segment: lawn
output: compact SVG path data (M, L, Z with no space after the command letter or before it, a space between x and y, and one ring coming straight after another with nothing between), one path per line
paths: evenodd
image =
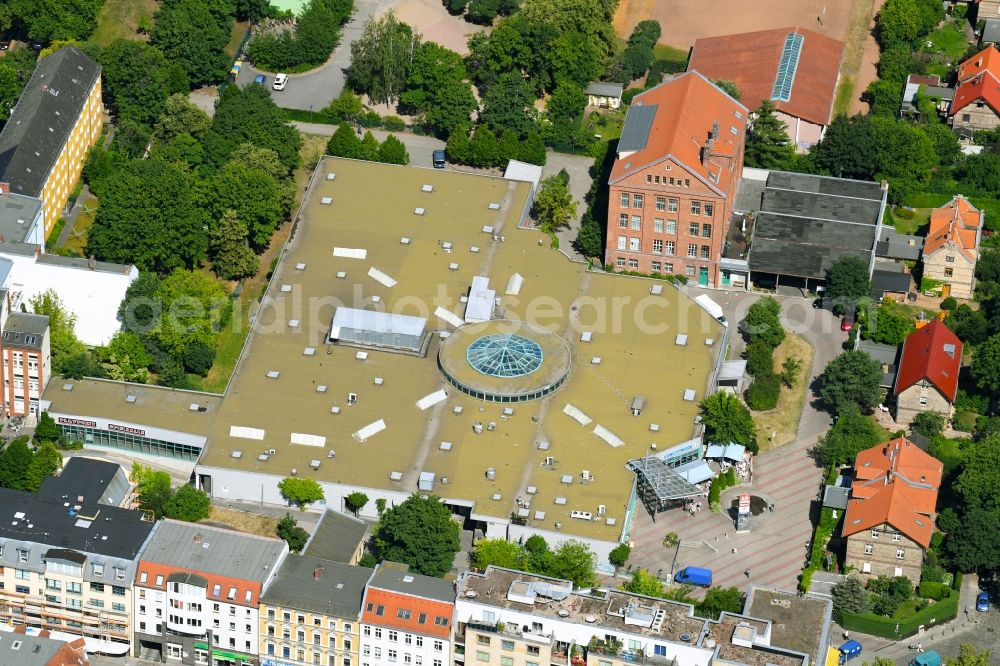
M803 338L789 332L780 346L774 352L774 369L780 372L784 360L791 357L799 359L801 363L796 383L792 389L782 388L776 409L764 412L752 412L758 435L757 439L761 452L789 443L796 437L803 404L808 386L808 377L812 364L814 350ZM773 441L770 440L772 431L774 435Z
M954 63L964 55L970 44L964 32L965 20L959 21L950 19L927 36L920 48L921 52L929 54L936 60L947 63Z
M926 228L929 224L931 208L913 208L907 210L913 213L913 216L908 218L898 212L891 216L893 226L896 231L901 234L926 236Z
M215 506L211 506L209 517L201 522L212 525L235 529L242 532L268 537L274 537L279 520L275 517L242 511L222 508Z
M73 228L70 232L65 243L62 247L71 251L78 256L84 256L87 242L87 235L90 227L93 223L95 218L98 202L97 198L91 195L84 202L84 208L80 213Z
M688 50L662 44L658 44L653 48L654 60L661 60L669 63L669 68L665 71L676 72L681 72L685 70L687 66L688 56Z
M587 125L592 131L594 135L601 135L601 140L606 141L616 140L620 137L624 123L625 115L624 111L601 110L591 112L587 118Z
M146 17L151 21L159 6L157 0L106 0L99 14L96 28L90 40L103 47L107 47L114 41L120 38L144 41L148 38L138 32L139 18Z

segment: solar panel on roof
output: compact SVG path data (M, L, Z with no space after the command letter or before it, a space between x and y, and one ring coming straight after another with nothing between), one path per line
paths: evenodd
M771 95L771 100L789 102L804 39L799 33L790 33L786 36Z

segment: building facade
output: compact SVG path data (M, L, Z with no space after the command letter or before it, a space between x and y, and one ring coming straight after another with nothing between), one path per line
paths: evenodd
M378 666L390 664L399 664L415 666L447 666L452 663L452 627L455 604L454 584L442 579L411 573L406 565L383 561L376 569L365 590L361 618L360 659L362 666Z
M948 111L948 118L954 128L970 131L990 130L1000 125L1000 52L994 46L989 46L960 64L957 75L957 84Z
M942 295L965 299L971 299L975 288L975 269L978 258L981 233L984 226L984 212L974 207L963 195L956 195L947 205L932 210L929 229L922 253L923 276L939 281L942 286Z
M743 162L747 109L698 73L689 72L636 96L629 110L609 184L609 202L605 262L618 271L681 275L702 286L722 286L723 278L719 264Z
M49 331L49 320L48 316L14 312L9 315L3 325L0 348L2 359L4 382L4 407L6 416L39 416L41 396L51 376L51 353Z
M119 465L83 458L71 458L60 476L46 479L36 493L0 489L0 503L4 513L0 539L0 621L83 637L89 650L121 655L129 652L132 637L131 609L136 561L154 525L143 520L140 512L122 508L130 503L131 487Z
M373 573L372 569L303 556L291 555L284 561L274 582L260 600L260 653L262 666L357 666L360 641L360 615L365 587Z
M939 319L934 319L928 324L908 335L904 342L893 392L895 399L895 420L902 427L909 426L918 413L931 411L939 413L947 418L951 418L958 387L958 378L963 350L963 344L951 330Z
M44 204L45 235L49 233L61 215L79 177L89 149L99 138L103 124L101 67L75 46L69 45L39 61L0 136L0 181L9 184L11 192L41 199Z
M136 655L140 646L159 649L164 658L187 664L215 664L221 666L249 666L259 661L259 602L288 552L285 541L172 520L159 522L136 568L134 618Z
M905 576L916 584L920 581L924 553L930 544L936 513L936 502L943 472L943 464L903 437L898 438L858 453L854 467L854 477L843 522L842 535L846 541L845 562L856 569L863 578L886 576Z

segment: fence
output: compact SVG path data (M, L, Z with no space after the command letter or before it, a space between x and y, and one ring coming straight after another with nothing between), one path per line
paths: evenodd
M856 614L840 611L835 612L836 622L846 630L897 640L916 634L921 626L928 627L937 626L954 619L958 614L959 593L953 590L947 598L931 605L909 617L898 620L893 618L875 615L870 613Z

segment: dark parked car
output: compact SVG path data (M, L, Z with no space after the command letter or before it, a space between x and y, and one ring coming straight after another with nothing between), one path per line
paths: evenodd
M976 603L976 610L980 612L988 612L990 605L990 600L988 592L982 592L977 596Z
M855 322L855 315L852 313L848 313L843 316L841 324L841 330L845 332L849 332L854 328Z
M444 150L434 150L432 155L433 163L433 167L437 169L441 169L445 168L446 160L446 154Z
M262 86L266 86L266 76L262 74L258 74L255 78L254 83Z

